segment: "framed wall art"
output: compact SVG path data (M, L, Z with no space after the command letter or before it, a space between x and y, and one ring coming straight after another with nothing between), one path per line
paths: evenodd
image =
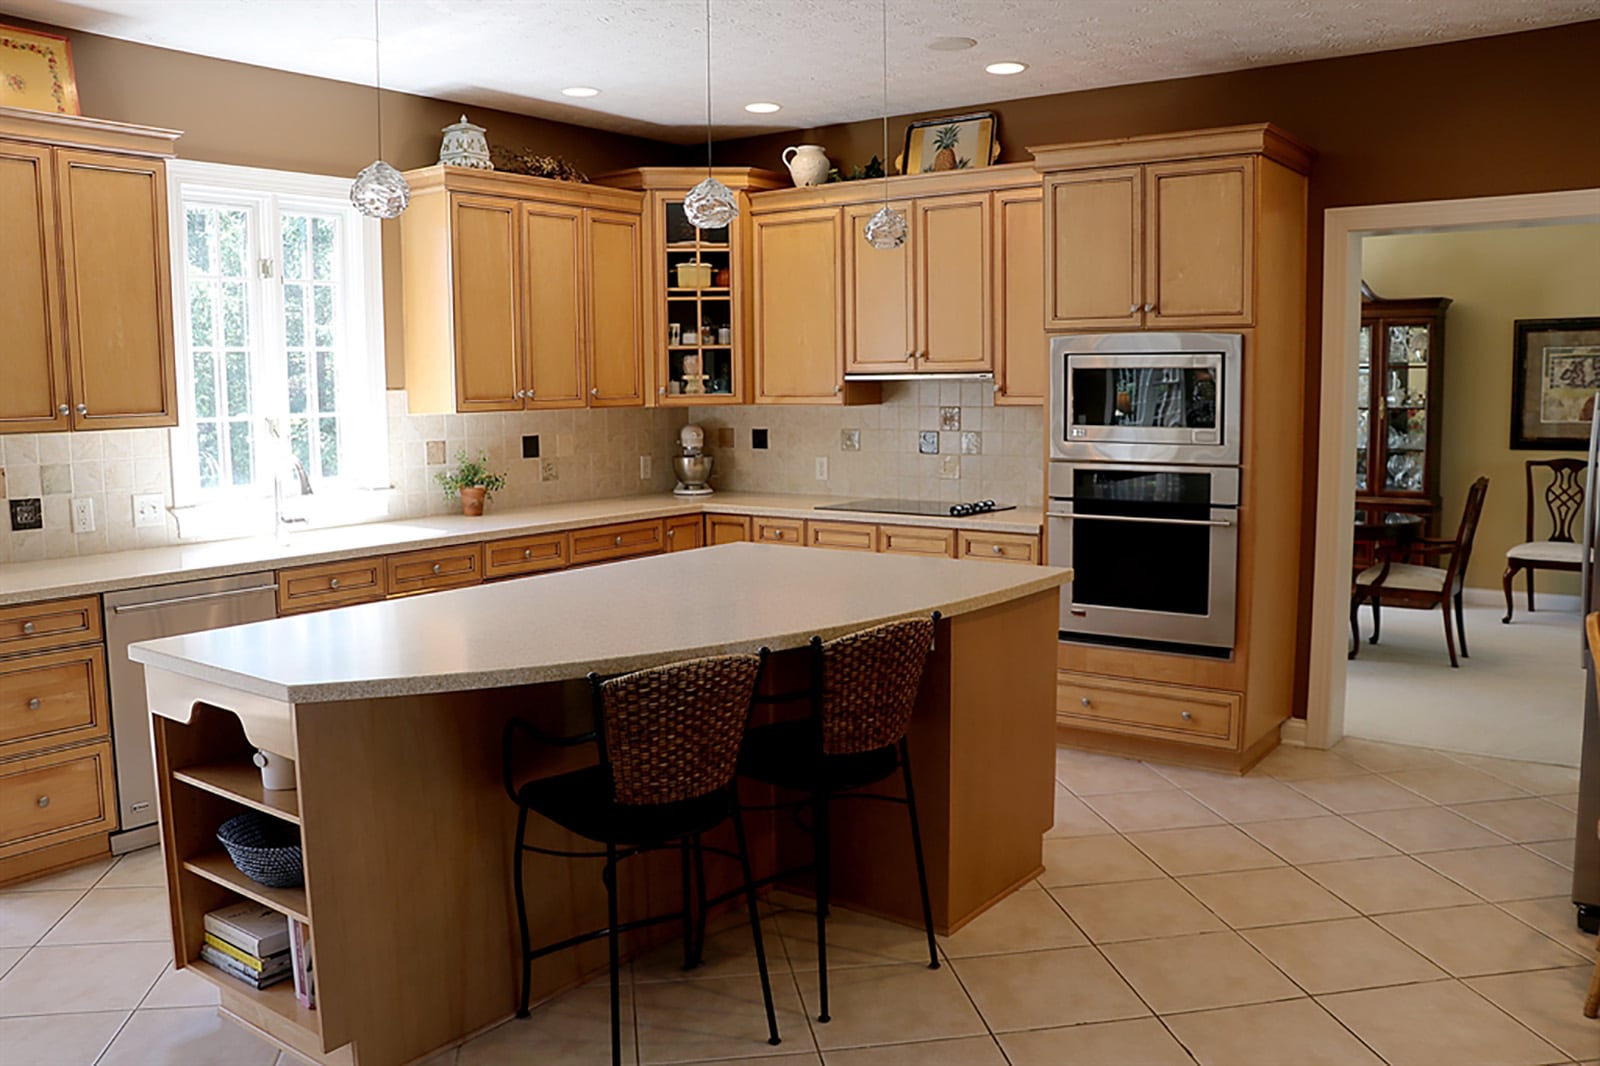
M74 115L81 114L68 38L0 24L0 106Z
M1600 317L1514 321L1514 330L1511 436L1510 447L1514 449L1583 450L1587 448L1596 395L1600 390Z
M997 118L993 112L976 112L966 114L916 121L908 125L904 150L901 161L901 174L916 174L963 169L987 167L999 156Z

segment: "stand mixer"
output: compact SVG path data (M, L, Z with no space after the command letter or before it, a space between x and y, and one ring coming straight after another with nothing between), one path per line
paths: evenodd
M683 454L673 457L672 464L678 482L673 494L681 496L701 496L713 494L714 490L707 484L712 471L713 457L704 454L704 432L702 426L690 423L681 428L679 441Z

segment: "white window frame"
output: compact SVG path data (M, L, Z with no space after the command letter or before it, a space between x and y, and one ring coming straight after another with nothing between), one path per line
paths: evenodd
M341 466L348 462L349 473L329 480L308 469L311 482L321 490L390 488L385 389L381 223L358 213L347 198L351 179L186 160L169 160L166 167L180 423L170 434L174 506L182 508L226 504L272 496L272 480L261 478L261 447L257 449L257 479L250 485L201 488L198 475L193 369L188 324L186 199L215 204L235 204L255 210L257 223L250 237L257 257L272 260L272 275L261 285L258 264L248 264L258 281L251 285L250 313L255 316L263 359L257 361L252 372L253 407L286 418L287 404L278 373L266 374L265 362L284 357L282 273L278 243L282 213L299 210L339 214L342 220L338 283L347 307L343 345L352 355L339 361L339 418L347 421L341 437Z

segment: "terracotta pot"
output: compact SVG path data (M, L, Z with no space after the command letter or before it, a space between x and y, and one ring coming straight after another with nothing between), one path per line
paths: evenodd
M481 487L463 487L459 490L462 507L462 513L466 516L481 516L484 512L486 489Z

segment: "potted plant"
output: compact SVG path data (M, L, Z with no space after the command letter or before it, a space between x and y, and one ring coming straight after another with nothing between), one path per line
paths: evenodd
M486 453L480 451L476 459L469 459L464 449L457 453L457 464L454 470L440 471L435 477L443 488L447 501L459 497L463 514L469 516L481 516L484 511L484 504L494 493L506 487L506 476L502 473L489 473Z

